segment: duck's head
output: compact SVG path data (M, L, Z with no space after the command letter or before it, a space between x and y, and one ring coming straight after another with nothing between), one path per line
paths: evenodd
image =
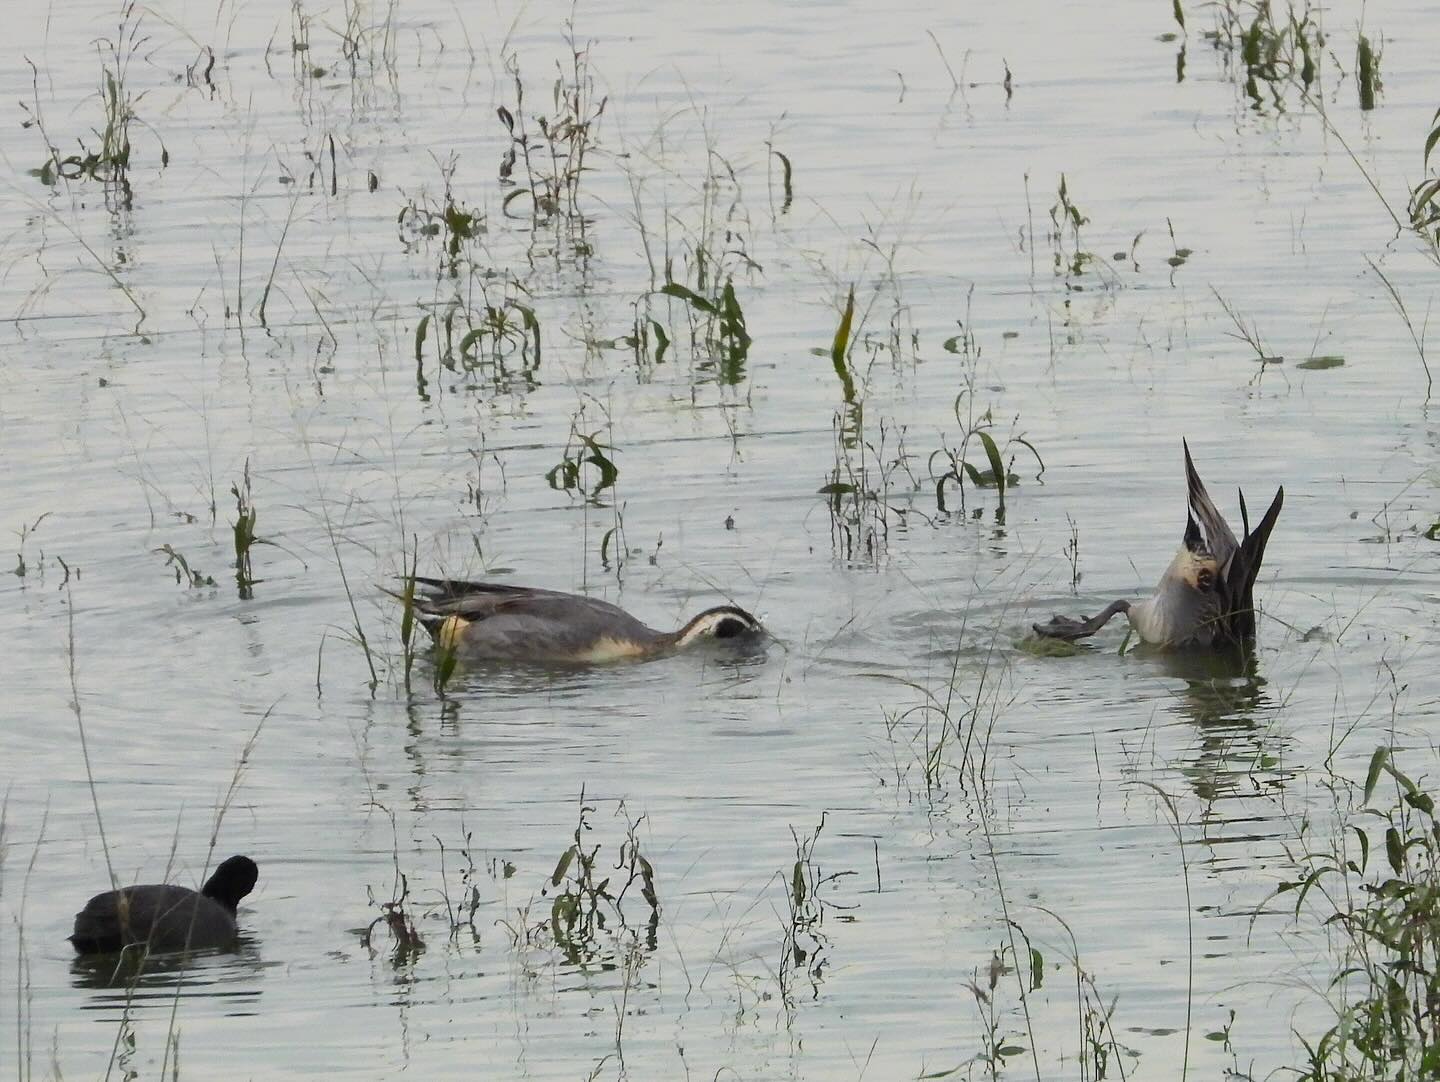
M676 634L675 647L683 649L704 640L740 641L766 634L763 626L758 619L744 609L728 605L707 609L691 619Z

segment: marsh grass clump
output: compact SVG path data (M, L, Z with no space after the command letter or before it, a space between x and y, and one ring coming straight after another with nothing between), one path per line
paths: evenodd
M1009 959L1009 946L995 948L983 970L976 968L965 983L973 998L981 1025L981 1049L974 1055L972 1063L981 1066L985 1078L998 1079L1005 1069L1007 1061L1033 1051L1020 1032L1011 1032L1008 1023L1009 1016L1001 996L1003 978L1017 971ZM1033 971L1031 990L1038 989L1043 969L1037 968Z
M487 233L487 225L484 215L468 206L455 195L452 183L459 159L453 155L439 165L443 189L438 201L424 192L408 197L395 218L401 242L409 253L438 239L442 250L440 272L451 278L458 277L462 268L473 266L472 250Z
M249 459L247 458L244 467L242 480L231 485L231 493L235 497L237 517L232 524L232 532L235 555L235 570L237 587L241 600L253 599L253 588L258 582L253 575L251 549L258 544L270 544L256 535L258 513L253 504Z
M384 927L391 937L390 960L395 967L411 965L425 949L425 944L416 926L411 902L408 876L400 869L398 833L395 812L382 805L371 805L386 814L390 821L392 837L392 884L389 899L379 900L373 889L367 886L366 891L370 905L379 910L379 914L360 933L361 945L373 955L376 951L374 939L377 928Z
M965 482L981 491L995 491L995 523L1005 523L1005 498L1011 489L1020 484L1020 476L1014 469L1019 447L1035 460L1035 481L1045 474L1045 462L1030 440L1014 430L1019 418L1011 422L1011 431L1003 445L996 441L994 408L989 406L976 414L975 393L981 349L973 331L968 330L969 311L966 307L965 321L960 322L960 333L943 342L946 352L959 354L965 364L962 385L951 408L960 427L960 443L954 447L943 445L930 453L929 464L930 478L935 484L935 504L941 514L950 513L945 501L946 485L958 488L960 495L960 511L966 511ZM978 446L984 461L976 452Z
M473 833L467 830L457 852L460 859L458 896L452 900L450 889L450 877L446 862L446 848L439 836L433 836L440 853L442 894L451 942L458 943L461 932L467 932L473 945L479 945L480 933L475 921L482 902L479 886L479 876L473 854Z
M497 282L479 275L472 280L478 285L479 303L457 297L431 307L419 321L414 332L414 350L417 367L417 381L423 392L426 382L423 372L427 349L432 342L438 365L452 372L488 374L495 391L532 390L539 385L535 375L542 358L542 336L539 318L523 284L506 274Z
M736 294L732 276L726 275L722 285L713 277L707 280L704 257L702 252L697 262L697 284L701 290L712 290L714 295L708 296L680 282L669 281L659 290L662 294L682 300L687 304L692 316L690 323L692 345L704 345L718 367L720 382L727 385L736 385L744 378L744 368L752 340L748 333L744 313Z
M793 1006L796 981L802 978L808 983L813 998L817 998L828 964L827 951L830 944L823 927L826 910L850 911L857 906L838 903L827 896L832 885L840 879L858 874L851 869L824 873L815 857L815 849L825 825L825 813L812 831L801 836L792 825L790 829L795 848L795 859L788 874L778 873L784 883L786 909L782 915L783 937L781 957L777 971L782 997L787 1006Z
M533 228L556 223L578 255L587 251L584 239L586 220L580 205L582 180L595 147L598 126L608 100L603 95L597 99L589 45L577 45L572 25L567 24L566 41L569 48L569 67L557 63L557 75L551 87L548 111L527 113L524 82L518 57L510 53L504 64L514 83L514 110L502 104L496 114L510 141L499 167L499 182L509 190L502 201L502 212L509 218L527 218Z
M426 947L416 926L409 904L409 889L408 878L397 870L396 887L390 899L381 901L370 895L370 903L380 910L380 914L374 918L361 934L361 945L375 954L374 937L375 930L383 925L390 935L392 944L390 958L393 965L400 966L413 962Z
M1272 107L1277 113L1286 111L1287 91L1293 86L1306 94L1320 77L1319 63L1327 40L1307 0L1298 11L1292 3L1277 17L1270 0L1223 0L1214 6L1215 26L1204 35L1242 86L1251 108L1260 112Z
M1090 221L1071 198L1066 177L1062 172L1059 180L1056 202L1048 209L1052 227L1050 234L1055 275L1069 277L1083 275L1087 266L1095 262L1095 255L1084 248L1081 239L1081 228Z
M559 460L544 474L546 482L552 489L580 497L578 508L585 516L584 545L589 548L591 532L590 514L593 509L608 510L610 520L600 537L598 554L604 570L620 573L630 554L624 528L624 507L616 488L621 471L615 460L617 449L614 444L613 425L604 404L587 396L571 419L570 429ZM604 427L586 432L586 412L591 404L597 405L605 420Z
M612 457L616 449L600 440L601 430L586 434L572 426L560 459L545 475L545 480L552 489L580 494L589 502L598 505L604 492L613 487L619 476L619 470Z
M629 347L632 351L638 373L648 376L651 369L664 363L666 353L671 345L671 339L665 326L651 314L645 302L647 297L643 296L635 300L633 307L634 315L631 333L617 339L617 344Z
M1440 262L1440 178L1431 167L1431 156L1440 140L1440 109L1437 109L1431 120L1430 127L1423 144L1422 167L1433 174L1412 190L1408 205L1408 210L1411 226L1429 245L1432 257Z
M104 184L107 200L113 199L121 209L128 209L134 200L130 177L132 147L131 128L144 127L160 142L160 167L168 166L170 153L153 129L139 118L136 107L144 95L132 92L129 82L130 64L149 43L149 37L141 32L143 14L134 2L123 5L115 35L97 42L101 65L99 93L103 116L99 127L92 128L93 142L77 138L78 150L65 154L52 142L43 122L37 91L24 126L37 128L46 144L47 158L33 173L49 187L61 180L99 180Z
M615 969L619 956L629 956L636 951L653 952L657 946L661 910L654 867L642 850L638 832L645 816L630 820L622 802L615 813L626 822L626 833L613 866L599 860L601 843L590 844L587 836L593 828L590 819L597 807L586 802L582 791L579 811L570 843L561 853L552 872L541 888L540 895L551 899L547 919L528 928L525 938L529 944L553 946L571 966ZM639 894L646 914L642 925L632 924L624 902L632 890Z
M29 572L30 567L26 559L26 544L41 524L52 513L47 511L41 514L32 522L28 524L22 523L20 529L16 531L19 543L17 553L17 563L12 573L19 578L24 579ZM43 567L44 561L44 554L42 549L37 566Z
M153 551L166 557L166 565L174 570L176 584L184 584L188 588L211 587L217 586L214 578L192 565L184 555L166 543Z
M1390 747L1380 746L1371 757L1358 812L1347 818L1332 847L1304 850L1296 859L1297 878L1280 883L1275 895L1292 895L1296 920L1307 908L1340 935L1340 956L1328 991L1336 1022L1317 1039L1300 1034L1307 1061L1296 1072L1303 1082L1356 1082L1373 1079L1416 1080L1440 1077L1440 826L1433 797L1395 764Z
M847 561L862 559L877 566L887 552L891 517L905 512L893 504L898 473L908 479L908 492L920 487L909 465L909 455L905 448L905 429L882 419L878 425L878 436L870 436L852 411L837 410L832 421L835 455L833 468L818 493L825 497L830 518L832 548L836 555Z
M1366 34L1360 32L1357 44L1356 79L1360 108L1365 111L1373 110L1376 106L1376 98L1383 85L1380 79L1380 68L1381 50L1376 48Z
M687 349L697 371L725 388L742 384L752 341L741 295L745 279L762 269L747 251L748 222L735 169L712 144L706 130L706 167L703 177L675 176L668 179L700 194L698 202L685 210L667 209L664 221L653 234L644 209L656 195L644 189L653 178L628 175L635 206L635 222L650 270L651 286L637 298L629 345L656 343L656 364L666 348Z

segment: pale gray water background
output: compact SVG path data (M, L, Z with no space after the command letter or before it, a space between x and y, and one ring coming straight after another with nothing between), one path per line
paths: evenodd
M127 75L136 103L132 210L116 210L95 180L48 188L28 174L45 152L16 103L34 105L65 152L100 123L98 38L114 33L113 4L8 10L0 368L0 526L28 569L0 583L0 783L6 795L0 890L0 1075L103 1075L120 1033L120 1067L154 1077L174 1029L183 1077L850 1078L902 1078L967 1064L986 1044L974 993L1012 918L1045 955L1046 981L1028 1000L1039 1069L1017 1054L1006 1075L1079 1078L1080 1028L1067 923L1137 1079L1178 1077L1190 1004L1190 1071L1209 1078L1238 1061L1207 1034L1234 1014L1234 1056L1256 1076L1299 1059L1291 1027L1318 1034L1332 958L1270 898L1302 819L1333 816L1330 769L1354 779L1379 740L1428 747L1440 691L1433 668L1435 428L1415 347L1364 257L1378 261L1422 320L1437 279L1310 107L1251 112L1191 13L1185 79L1177 84L1168 3L1086 6L642 5L574 11L607 104L580 194L592 253L583 263L501 214L499 105L516 106L501 54L518 57L531 110L547 105L568 6L358 5L363 44L353 74L340 49L347 9L301 4L311 49L296 56L289 5L154 5ZM396 609L378 592L418 542L420 569L591 591L666 627L725 597L762 613L780 641L758 660L697 656L563 673L459 672L442 702L423 658L404 691ZM1183 527L1182 434L1226 514L1241 483L1257 516L1281 481L1287 498L1262 577L1262 644L1248 678L1184 659L1118 654L1119 626L1073 658L1038 657L1018 648L1030 621L1148 590ZM129 996L71 961L69 920L108 877L68 682L72 616L75 676L109 853L120 880L201 879L218 809L254 734L210 862L244 851L261 863L241 951L150 974ZM472 261L524 280L542 325L544 356L532 380L442 371L430 347L418 393L413 341L421 309L451 296L437 240L404 243L395 220L408 199L439 201L451 154L455 197L488 217ZM734 281L754 341L742 379L727 386L679 338L660 366L591 343L624 335L651 277L636 223L636 190L658 268L700 230L708 174L716 212L757 266ZM1324 88L1333 124L1401 212L1432 112L1434 39L1421 4L1369 4L1366 30L1384 36L1382 104L1366 115L1328 56ZM583 789L600 864L612 869L633 819L662 904L652 949L637 885L624 900L630 923L590 967L506 931L546 919L548 879L574 830ZM893 461L901 429L910 470L891 470L884 539L847 550L818 489L833 479L841 392L826 350L851 282L876 344L897 327L898 357L881 349L863 382L867 436ZM970 371L977 407L1045 456L1041 483L1021 447L1003 525L990 492L939 512L926 458L960 437L952 406ZM825 817L812 857L828 883L817 977L780 974L795 846ZM958 703L980 701L971 771L955 746L927 791L922 727L911 682L944 694L955 666ZM613 443L619 479L597 506L546 485L573 428ZM1052 272L1047 218L1063 171L1094 253L1136 252L1067 282ZM427 949L408 961L360 944L399 867ZM237 597L229 523L247 459L258 516L254 598ZM478 935L449 940L441 878L458 900L466 835L475 861ZM1232 304L1286 363L1261 370L1211 291ZM1031 1045L1011 976L995 1000L1004 1044ZM1325 12L1331 50L1352 68L1358 5ZM381 677L372 692L340 573L341 561ZM216 586L179 586L157 549L169 544ZM619 569L600 552L618 505L630 554ZM981 349L973 365L942 347L960 319ZM205 44L219 52L211 89L184 78ZM794 202L787 210L768 142L794 162ZM1173 797L1189 869L1190 944L1181 851L1164 801L1145 782ZM1340 368L1297 370L1310 353L1344 355ZM1078 587L1065 554L1072 520L1079 539ZM1167 218L1190 259L1172 270ZM956 94L928 29L966 83ZM255 311L274 266L267 331Z

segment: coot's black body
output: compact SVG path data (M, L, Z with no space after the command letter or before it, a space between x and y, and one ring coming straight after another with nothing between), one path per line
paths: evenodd
M142 945L152 952L228 947L237 936L236 911L239 901L251 892L258 878L258 868L250 858L235 855L222 863L198 892L172 884L144 884L96 894L76 916L70 941L81 954L116 952L133 945Z

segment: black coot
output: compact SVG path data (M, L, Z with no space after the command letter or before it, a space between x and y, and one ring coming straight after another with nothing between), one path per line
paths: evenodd
M171 884L145 884L105 892L92 897L75 918L72 944L81 954L115 952L131 945L146 945L151 952L225 947L232 943L237 935L236 910L239 902L252 891L258 877L258 866L246 856L233 856L220 864L199 892Z

